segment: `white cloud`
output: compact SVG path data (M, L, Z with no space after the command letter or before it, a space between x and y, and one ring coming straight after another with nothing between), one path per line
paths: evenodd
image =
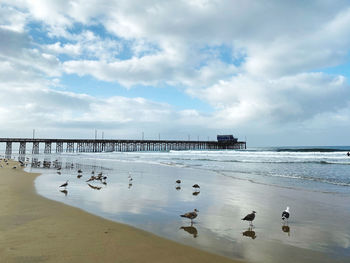
M85 58L97 59L107 61L114 60L117 55L121 52L122 46L120 42L112 39L108 38L103 39L95 34L91 30L86 30L78 34L70 34L67 39L71 42L64 43L58 42L51 44L43 45L42 48L47 51L56 55L61 54L66 54L74 58L84 57Z
M202 98L213 104L217 109L217 116L219 120L223 119L226 123L255 121L262 119L279 123L301 121L309 120L321 113L328 112L334 112L347 106L350 95L349 85L344 77L335 76L331 76L321 73L304 73L298 75L278 78L271 80L242 75L233 78L229 81L223 81L208 88L201 94Z
M0 4L0 28L17 32L23 32L27 21L27 16L26 14L21 12L10 6L4 6Z
M267 131L283 125L287 130L296 125L303 125L310 128L322 126L326 119L333 115L335 120L346 120L349 107L349 82L343 75L329 75L321 72L324 68L340 65L348 60L350 41L348 30L350 23L350 9L348 1L294 1L284 2L271 0L263 3L257 0L219 1L215 0L169 1L133 1L106 1L88 0L55 1L4 0L0 6L0 38L5 40L0 42L0 78L3 88L15 87L31 89L35 87L45 93L49 86L57 85L62 74L90 75L101 81L116 82L129 88L135 85L174 86L190 96L201 99L212 106L215 110L210 116L195 109L187 109L177 112L171 109L171 101L159 104L146 100L122 98L116 96L109 99L85 102L88 108L61 110L61 117L52 118L47 108L31 103L26 106L30 111L70 124L77 122L81 125L89 125L89 118L110 124L114 120L126 128L133 129L136 122L147 123L151 126L158 121L171 130L168 118L176 118L177 122L192 128L228 129L236 122L242 128L260 124ZM42 36L31 36L29 22L40 23ZM62 54L66 55L64 62L59 60ZM76 93L64 96L80 97ZM73 116L78 115L80 122ZM93 31L96 26L101 29Z

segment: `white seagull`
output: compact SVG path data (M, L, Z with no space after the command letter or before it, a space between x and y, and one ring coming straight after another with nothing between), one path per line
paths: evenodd
M286 220L288 221L290 215L289 206L287 206L286 211L285 209L282 213L282 219L283 221Z

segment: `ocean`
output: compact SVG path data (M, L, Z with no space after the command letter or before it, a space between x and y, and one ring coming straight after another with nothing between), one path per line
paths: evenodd
M280 262L279 254L290 255L298 262L306 262L311 255L319 262L347 262L350 258L350 190L350 157L346 155L350 147L273 147L269 148L252 148L245 150L144 152L73 153L26 155L29 165L25 170L42 173L35 181L36 191L44 197L68 204L106 218L142 229L172 240L233 258L246 260L250 262ZM179 215L194 210L196 207L200 212L193 224ZM240 219L253 210L257 212L253 228ZM287 206L291 206L291 217L287 227L281 220L281 213ZM93 173L107 175L107 180L86 182ZM69 184L65 191L58 187L68 179ZM42 167L43 161L51 162L51 168ZM200 189L193 189L192 184L200 184ZM30 165L42 161L38 168ZM82 171L82 178L77 178L78 170ZM23 156L14 156L23 160ZM181 184L175 183L180 178Z

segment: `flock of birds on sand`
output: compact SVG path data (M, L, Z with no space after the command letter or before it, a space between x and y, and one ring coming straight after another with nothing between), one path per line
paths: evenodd
M197 237L198 233L197 230L193 225L193 220L198 217L199 210L195 208L195 210L179 215L184 218L190 219L191 225L189 226L185 226L179 227L194 236L192 237ZM107 185L107 176L100 172L95 176L95 171L92 171L90 178L86 180L87 185L91 188L95 190L99 190L103 187L91 184L90 182L98 181L104 185ZM253 239L257 238L254 230L253 232L253 222L256 216L256 211L253 211L249 214L248 214L243 218L241 220L249 222L249 226L247 231L243 232L243 236L251 237ZM281 217L283 222L282 231L288 233L289 236L290 229L288 225L288 221L290 214L288 205L287 207L282 213ZM69 179L67 181L59 186L61 192L67 195L68 193L67 188L69 183ZM196 196L200 193L199 188L201 187L197 183L192 186L194 190L193 195ZM56 159L52 164L57 170L57 174L61 174L61 166L59 166ZM130 172L128 176L129 184L128 189L132 186L133 179ZM181 180L177 179L176 182L176 190L181 190ZM49 168L51 166L51 162L45 161L43 163L43 167ZM77 178L80 179L83 175L83 171L79 168ZM41 161L37 161L31 164L35 167L40 167ZM0 158L0 161L4 161L4 165L9 165L9 160ZM19 161L20 166L22 167L26 166L26 163L22 161ZM14 166L12 168L16 170L17 166ZM0 163L0 168L4 167ZM75 167L71 163L71 168Z
M99 182L104 185L107 185L107 179L108 177L101 172L100 172L96 175L95 176L95 171L92 171L91 174L90 178L85 181L89 187L95 190L101 190L102 188L102 186L94 185L91 183L98 182ZM63 193L66 195L68 194L67 187L69 183L69 180L67 180L67 181L59 186L60 190L61 188L65 188L59 191ZM79 179L83 177L83 173L81 169L80 169L76 172L78 172L77 177ZM60 170L62 169L60 167L56 169L59 171L56 173L61 174ZM129 178L129 188L130 186L130 181L132 181L132 178Z
M184 218L190 219L191 225L187 227L183 227L179 228L182 229L193 235L195 237L197 237L197 232L196 228L193 227L193 221L198 215L199 211L195 208L194 210L181 215L180 216ZM243 236L251 237L253 239L257 238L256 237L255 231L253 231L253 223L252 223L254 220L256 215L256 211L252 211L252 213L248 214L243 218L241 220L249 222L249 226L247 231L243 232ZM290 230L290 229L288 225L288 220L290 216L290 213L288 205L286 209L286 210L283 211L281 217L283 222L282 231L288 233L289 236ZM192 187L197 190L201 188L198 184L194 184ZM181 180L177 180L176 183L179 184L181 183Z

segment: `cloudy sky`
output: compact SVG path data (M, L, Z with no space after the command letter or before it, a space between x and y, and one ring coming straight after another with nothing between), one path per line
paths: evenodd
M107 138L141 138L143 132L146 139L176 139L212 139L218 134L233 134L242 139L247 138L249 146L288 145L350 145L350 56L350 2L346 0L275 1L245 0L146 0L142 1L126 0L0 0L0 137L30 137L34 128L38 137L81 138L93 138L95 129Z

